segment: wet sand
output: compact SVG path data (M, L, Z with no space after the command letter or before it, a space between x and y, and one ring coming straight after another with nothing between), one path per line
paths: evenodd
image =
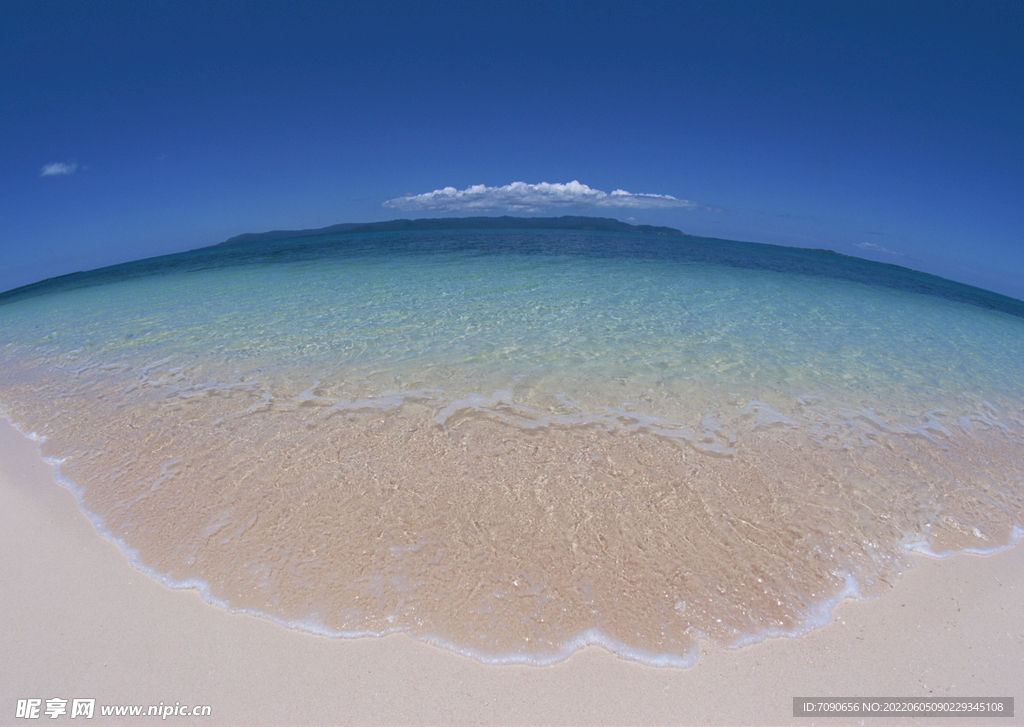
M708 646L691 669L655 668L624 660L592 646L551 667L491 666L401 636L338 641L294 631L256 617L229 613L205 603L194 590L170 590L133 568L118 548L97 534L70 491L55 482L36 445L0 419L0 657L0 724L38 723L15 717L17 699L94 698L98 706L92 724L422 724L860 724L862 720L793 718L792 697L1020 696L1024 661L1024 549L1021 545L989 556L960 555L944 559L914 556L915 564L888 593L870 602L845 601L836 610L832 624L797 638L774 639L737 650ZM210 705L210 717L101 717L98 705L174 705ZM1023 724L1020 705L1014 718L870 718L866 724Z

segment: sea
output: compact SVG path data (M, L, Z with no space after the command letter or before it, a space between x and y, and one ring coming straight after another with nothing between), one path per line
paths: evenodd
M703 641L736 646L823 626L841 599L886 597L918 550L933 555L993 551L1016 542L1024 525L1024 302L919 272L827 252L685 236L620 232L516 229L348 233L218 246L70 275L0 294L0 413L40 444L101 534L118 543L134 565L171 587L196 589L212 604L335 638L401 633L492 663L551 664L592 643L648 665L693 665Z

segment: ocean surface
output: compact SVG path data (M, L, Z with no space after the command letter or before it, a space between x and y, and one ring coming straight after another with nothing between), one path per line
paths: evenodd
M0 295L0 413L35 437L101 532L121 545L135 565L172 586L197 588L210 602L326 635L359 636L400 631L490 662L552 663L591 642L645 663L684 666L694 662L701 639L736 645L826 624L838 599L885 594L910 564L910 552L990 551L1015 541L1024 520L1024 303L914 271L818 251L650 234L530 230L432 231L321 236L202 249L59 278Z

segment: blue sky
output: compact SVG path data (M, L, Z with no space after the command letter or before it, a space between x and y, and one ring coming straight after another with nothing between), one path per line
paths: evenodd
M1024 299L1024 4L1018 2L434 2L67 2L0 0L0 291L63 273L213 244L240 233L396 218L488 214L589 214L676 227L694 234L837 251L908 266Z

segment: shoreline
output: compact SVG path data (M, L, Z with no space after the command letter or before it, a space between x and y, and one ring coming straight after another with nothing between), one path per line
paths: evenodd
M871 601L844 600L834 610L832 623L797 637L772 638L734 650L703 644L697 664L688 668L645 666L591 645L548 667L486 664L403 635L338 640L290 629L258 617L226 611L206 603L195 590L172 590L133 567L118 546L99 535L70 490L54 481L53 468L39 457L38 445L0 418L0 585L4 634L0 639L0 724L24 724L14 716L17 699L94 698L98 704L210 704L211 717L169 717L179 724L848 724L851 718L793 718L792 697L1014 697L1024 669L1024 550L1018 544L991 555L913 556L915 564L888 593ZM977 724L979 718L871 718L870 724ZM93 724L126 723L124 718L95 714ZM1020 704L1015 717L998 719L996 724L1023 724ZM141 717L139 724L155 723L159 717Z

